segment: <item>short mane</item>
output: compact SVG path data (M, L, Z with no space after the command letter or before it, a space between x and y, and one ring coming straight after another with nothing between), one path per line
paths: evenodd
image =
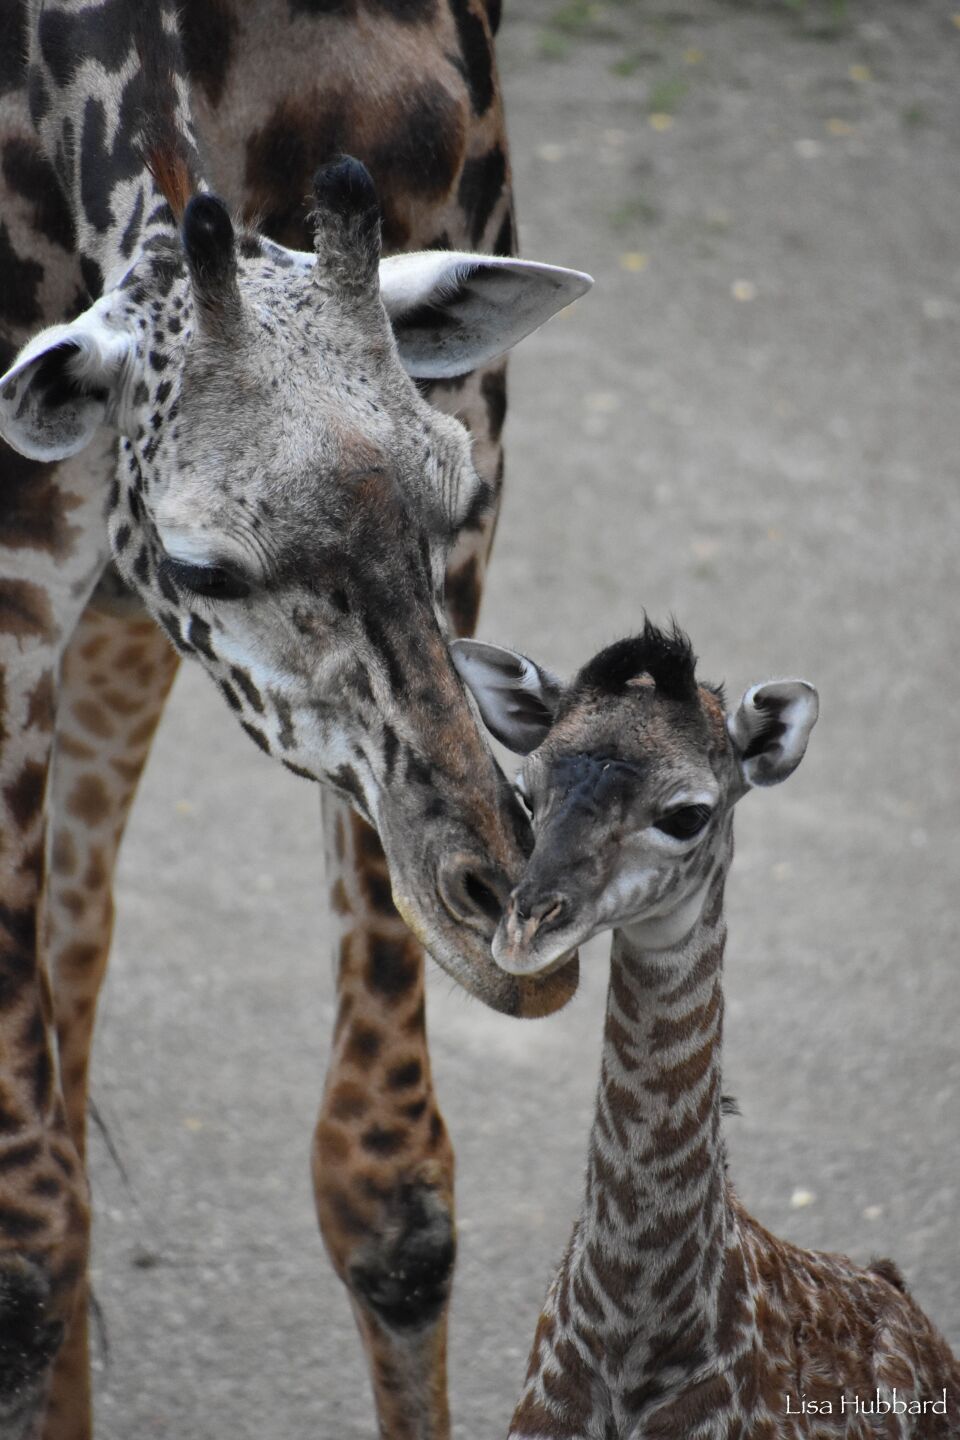
M650 676L661 696L678 701L697 701L695 670L697 658L685 633L672 620L669 630L661 630L645 617L643 632L619 641L604 649L582 668L574 682L575 689L590 689L609 694L622 694L629 682L644 674Z
M160 193L169 204L177 224L181 223L189 198L198 191L199 163L191 138L184 133L178 114L177 75L183 71L183 59L177 30L164 24L165 4L145 4L140 0L127 0L131 7L130 22L140 68L140 86L138 124L140 153Z

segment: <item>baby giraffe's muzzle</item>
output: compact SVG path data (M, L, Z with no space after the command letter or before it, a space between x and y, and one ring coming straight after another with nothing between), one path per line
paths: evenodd
M549 943L549 937L566 926L571 916L571 905L568 897L557 890L538 895L522 885L510 897L493 941L493 956L502 969L515 974L528 974L546 971L570 958L570 949L563 948L558 955ZM544 954L544 941L548 952Z

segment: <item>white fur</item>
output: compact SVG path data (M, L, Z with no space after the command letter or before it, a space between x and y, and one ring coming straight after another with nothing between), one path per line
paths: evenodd
M800 679L787 679L755 685L746 691L737 710L727 721L728 731L739 756L748 749L751 741L770 723L771 713L761 702L768 697L779 703L775 719L786 726L785 733L771 741L757 754L741 761L741 772L747 785L753 787L777 784L788 778L799 764L805 752L810 734L819 714L818 692L810 683Z
M640 920L619 925L632 945L646 953L669 949L676 946L688 936L699 920L707 895L713 872L711 871L704 883L693 893L666 914L650 916Z
M562 682L518 652L478 641L458 639L452 642L450 648L454 665L476 702L484 723L499 740L515 753L527 754L539 745L549 729L558 698L562 692ZM519 697L526 694L534 698L542 708L524 706Z
M426 379L458 376L502 354L590 288L593 279L585 273L536 262L443 251L394 256L380 262L381 299L395 329L402 364L413 377ZM415 327L404 327L403 317L425 306L457 320L456 327L430 324L429 315Z
M223 558L223 548L218 536L164 524L159 516L158 506L157 532L164 551L171 559L187 564L203 567L215 565Z

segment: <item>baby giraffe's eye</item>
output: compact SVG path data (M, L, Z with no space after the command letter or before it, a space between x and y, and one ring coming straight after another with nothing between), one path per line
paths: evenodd
M700 833L706 826L711 816L711 809L708 805L699 804L679 807L660 818L654 827L673 838L682 839L689 839Z

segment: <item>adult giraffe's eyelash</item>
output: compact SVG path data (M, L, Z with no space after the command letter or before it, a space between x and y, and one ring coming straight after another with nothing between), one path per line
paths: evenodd
M182 587L194 595L208 599L225 601L244 598L249 595L251 587L245 579L223 566L201 566L175 560L168 557L160 564L160 583L165 579L176 587Z

